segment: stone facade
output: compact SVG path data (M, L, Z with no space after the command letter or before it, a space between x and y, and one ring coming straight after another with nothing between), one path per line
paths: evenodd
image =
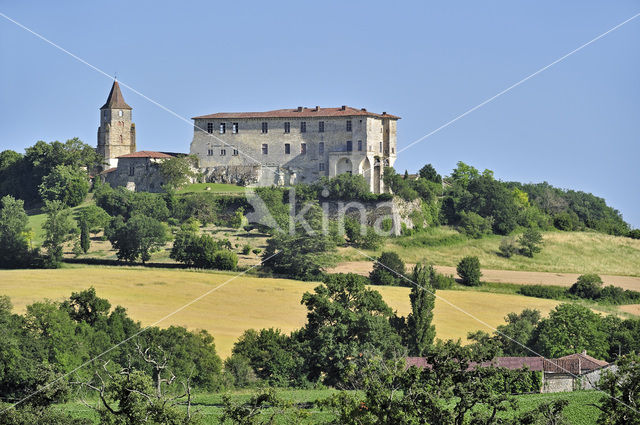
M101 174L104 181L113 187L123 186L132 191L143 192L162 192L165 181L160 169L160 163L165 160L172 157L172 155L160 152L150 151L141 151L119 157L117 167L109 169Z
M136 152L136 142L135 125L132 121L132 108L125 103L117 81L114 82L107 100L100 110L100 124L97 135L97 152L104 158L105 164L109 167L116 167L118 163L118 157Z
M239 182L250 185L267 186L275 185L286 186L298 183L311 183L323 176L332 177L343 173L362 174L368 182L373 193L382 193L385 189L382 181L383 167L392 166L396 158L396 133L398 117L384 113L378 114L344 106L339 108L306 108L288 109L255 113L219 113L194 118L194 135L191 144L190 153L198 157L200 167L209 181Z

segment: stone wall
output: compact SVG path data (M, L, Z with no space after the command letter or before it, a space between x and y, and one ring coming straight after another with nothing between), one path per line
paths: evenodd
M116 169L110 172L102 174L104 181L114 188L120 186L126 187L129 190L139 192L164 192L162 187L165 182L159 167L159 162L151 158L120 158Z

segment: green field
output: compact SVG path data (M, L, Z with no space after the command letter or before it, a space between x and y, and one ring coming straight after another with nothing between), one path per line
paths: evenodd
M520 395L515 397L518 403L518 412L532 410L542 403L560 399L567 399L569 403L564 412L566 418L571 425L595 425L600 411L594 406L602 396L601 392L593 391L578 391L569 393L543 394ZM315 402L329 397L336 390L300 390L284 389L278 391L280 396L297 404L304 404L309 416L307 421L300 423L317 424L325 423L334 418L332 412L323 410L316 406ZM199 410L205 424L218 424L223 412L222 393L217 394L196 394L194 401L194 408ZM71 402L57 407L79 418L99 419L95 411L79 402ZM246 401L253 392L250 389L229 393L234 402ZM505 415L506 420L513 415Z
M189 193L202 192L225 193L242 193L247 190L244 186L240 186L231 184L215 183L195 183L186 186L178 190L177 193Z
M530 258L518 254L510 258L505 258L498 255L498 247L503 237L496 235L485 236L481 239L469 239L455 230L447 226L429 228L418 234L390 239L385 244L383 248L377 251L364 251L371 256L376 256L382 251L395 251L407 263L426 262L443 266L455 266L465 256L477 256L483 268L505 270L533 271L567 273L593 273L613 275L640 276L640 241L625 237L619 237L593 232L543 232L544 244L542 252ZM345 261L368 261L370 260L350 247L340 252Z

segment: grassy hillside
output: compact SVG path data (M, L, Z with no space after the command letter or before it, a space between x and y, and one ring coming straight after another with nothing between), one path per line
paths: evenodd
M592 273L616 275L640 276L640 241L624 237L619 237L593 232L543 232L544 246L542 252L530 258L519 255L507 259L498 255L498 247L503 237L495 235L487 236L481 239L469 239L450 227L444 226L429 229L416 235L404 236L388 240L383 249L376 252L368 251L366 253L373 256L384 250L397 252L405 262L412 263L424 261L443 266L456 266L461 258L469 255L478 256L483 268L492 269L575 273ZM347 248L341 253L345 260L360 261L369 260L353 249Z
M569 403L564 411L565 417L571 425L595 425L600 412L593 404L599 403L602 393L595 391L576 391L571 393L539 394L523 395L515 397L518 403L518 412L533 410L542 403L565 398ZM307 405L309 415L309 422L315 424L325 423L334 418L331 412L322 410L311 404L318 400L326 399L336 390L296 390L288 389L278 391L281 397L297 404ZM222 394L196 394L194 398L194 405L197 409L201 409L204 424L218 424L222 413ZM99 419L93 410L79 402L71 402L57 407L79 418L89 418L95 420ZM236 402L248 400L254 390L240 390L230 394L232 400Z
M208 291L232 278L236 274L196 272L192 271L115 267L76 267L54 270L0 270L0 294L10 296L14 305L14 311L23 312L25 306L34 301L45 299L62 300L74 292L94 286L99 296L109 299L112 304L125 306L131 316L145 325L151 324ZM303 292L312 290L318 283L242 276L232 280L227 284L191 306L163 321L159 326L180 325L192 329L207 329L214 335L219 353L223 356L228 356L235 341L245 329L276 327L288 332L301 327L305 322L306 310L300 303ZM437 295L493 327L502 323L507 313L528 308L537 308L545 314L556 305L557 301L532 298L510 294L467 291L441 290ZM468 332L481 329L489 331L482 323L439 299L435 308L435 324L438 338L465 338ZM409 312L409 288L391 287L374 287L380 291L387 303L404 316Z

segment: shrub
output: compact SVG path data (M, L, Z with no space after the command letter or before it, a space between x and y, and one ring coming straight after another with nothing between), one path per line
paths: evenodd
M632 238L633 239L640 239L640 229L634 229L629 232L628 237Z
M434 289L448 289L454 286L455 280L451 274L447 276L436 272L434 280L432 279L431 283Z
M526 230L519 238L518 241L521 247L522 254L529 257L533 257L534 253L540 252L543 239L541 233L536 229L531 228Z
M401 259L395 252L383 252L376 262L374 262L373 269L369 276L372 285L385 285L392 286L401 285L408 286L408 282L401 277L406 271L404 262Z
M221 270L236 270L238 262L238 258L237 254L231 251L225 250L219 250L214 255L214 268Z
M477 286L481 285L480 278L482 274L480 270L480 263L478 257L473 256L464 257L457 265L457 272L461 279L463 284L469 286Z
M600 298L603 282L601 278L596 274L586 274L580 276L577 281L577 282L572 285L569 290L569 293L581 298L591 299L594 300Z
M572 211L567 211L556 214L554 217L553 222L555 227L560 230L567 231L571 231L579 229L580 225L580 220L576 213Z
M532 297L549 299L562 300L569 298L568 292L566 288L556 286L538 285L526 285L519 288L517 292L519 294Z
M493 219L491 217L485 218L472 211L468 212L463 211L459 213L460 219L459 228L461 232L472 238L478 239L487 234L491 233L493 223Z
M518 252L518 247L514 238L510 237L506 237L501 240L499 247L499 254L506 258L510 258Z
M262 251L262 249L260 248L256 248L252 250L253 253L257 255L261 253Z
M243 246L242 250L242 254L244 255L248 255L251 251L251 245L247 244Z

